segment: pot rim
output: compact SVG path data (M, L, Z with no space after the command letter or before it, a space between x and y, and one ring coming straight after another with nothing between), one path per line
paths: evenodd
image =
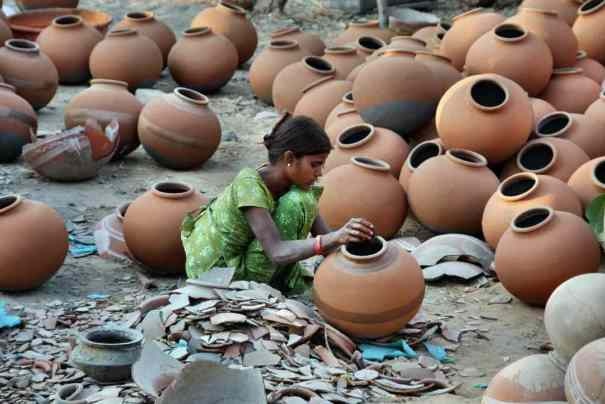
M199 105L208 105L209 101L208 97L198 91L183 87L178 87L173 90L173 94L179 98L187 102Z
M595 12L599 10L605 6L605 0L586 0L588 1L583 2L579 8L578 11L578 15L581 16L590 14Z
M531 194L538 188L540 184L540 180L537 174L529 172L520 172L512 175L503 180L498 187L497 192L498 196L503 200L508 201L518 201L524 199ZM508 195L504 194L503 190L507 187L511 185L521 179L526 179L533 180L534 184L530 188L523 192L515 195Z
M542 206L538 206L527 209L519 213L512 219L511 224L511 228L514 232L521 233L527 233L532 232L538 229L543 227L554 219L555 210L548 206L544 205ZM535 215L542 215L546 214L546 216L542 220L535 224L527 226L521 226L519 221L530 218Z
M372 53L386 46L386 42L379 38L371 35L365 35L357 38L356 43L357 48L367 53ZM380 44L380 47L376 48L371 48L366 46L362 44L362 40L368 40L373 41L377 44Z
M269 48L273 49L282 50L298 48L300 47L298 41L290 39L272 39L269 44Z
M504 22L494 27L492 31L495 37L502 42L511 43L519 42L525 39L529 34L528 30L521 25L516 23ZM502 30L503 29L507 29L520 31L522 35L512 38L504 37L498 34L498 30Z
M246 11L242 8L226 0L220 0L216 7L235 14L244 16L246 15Z
M459 164L471 167L486 167L488 163L485 157L479 153L470 150L459 148L454 148L446 150L445 155L452 161ZM467 160L460 156L463 156L469 158L474 161Z
M317 56L307 56L302 59L303 65L308 69L322 75L332 75L335 73L335 69L333 65L327 60L321 57ZM311 64L311 62L316 63L322 65L326 69L321 69L316 67Z
M542 14L546 16L557 17L559 17L559 12L555 10L551 9L552 10L547 10L530 7L519 7L519 8L517 13L525 11L528 12Z
M199 27L195 27L187 28L187 29L183 31L183 36L187 37L191 37L200 36L208 34L212 32L211 28L207 26L197 26Z
M124 219L127 213L127 211L130 206L131 202L125 202L117 207L115 211L116 215L116 216L121 223Z
M348 26L361 27L379 27L379 20L371 20L360 18L362 19L357 19L350 22L349 22Z
M342 149L346 149L348 150L352 149L357 148L367 143L372 140L376 133L376 129L373 125L364 123L352 125L342 130L340 134L337 137L337 146ZM352 143L343 143L342 138L363 129L367 133L362 139Z
M0 83L0 88L3 89L11 91L14 93L16 92L16 87L10 84L6 83Z
M5 47L14 51L27 54L39 54L40 50L39 45L35 42L26 39L16 38L12 38L5 41Z
M120 349L134 347L140 345L144 338L142 333L134 329L123 327L117 327L102 326L89 329L79 334L79 340L83 345L100 348L113 348ZM89 340L90 335L96 332L103 332L101 331L114 332L118 332L127 337L131 338L131 341L120 343L102 343Z
M126 90L129 86L128 83L123 81L111 79L107 79L97 78L98 79L93 79L89 82L91 86L98 84L105 84L114 85L126 88Z
M528 172L539 174L542 174L549 170L555 163L558 157L558 149L545 139L536 139L529 142L519 151L517 155L516 160L517 167L523 171ZM552 157L551 161L547 165L542 168L536 169L530 169L523 166L521 161L523 156L532 148L536 147L538 145L542 145L547 147L551 149Z
M151 192L155 195L162 198L169 199L181 199L193 195L194 191L193 187L186 183L177 181L163 181L154 184L151 188ZM183 190L180 192L167 192L158 188L164 186L179 188L179 187Z
M445 21L440 21L437 25L438 31L445 33L446 32L452 27L452 23Z
M353 90L346 92L343 96L341 100L344 103L350 105L354 105Z
M458 20L467 16L475 14L482 12L484 12L488 9L481 7L477 7L462 13L455 15L457 16L452 17L452 26Z
M416 58L426 56L433 59L437 59L437 60L451 64L451 59L448 57L444 55L428 50L417 50L419 51L415 51L416 55Z
M350 159L351 163L359 167L375 171L384 172L390 172L391 168L390 164L385 161L364 156L355 156Z
M278 37L294 33L301 32L303 31L297 26L287 26L278 29L272 32L270 35L271 38L278 38Z
M151 11L134 11L130 12L125 15L125 19L132 21L143 22L151 21L155 19L155 13Z
M115 28L111 30L105 35L108 37L115 37L122 36L135 35L139 32L134 28Z
M588 57L588 55L586 51L584 50L578 50L576 54L576 59L577 61L587 59Z
M553 137L558 137L564 135L570 128L574 124L574 119L572 115L568 112L564 111L554 111L543 116L537 123L535 128L535 132L538 137L546 138ZM559 117L563 117L567 119L567 123L563 127L557 131L552 133L543 133L542 130L543 126L547 124L551 121Z
M68 14L70 15L65 15L59 16L53 19L52 24L54 26L60 28L69 28L81 25L83 24L83 18L80 16L72 14ZM66 23L61 23L62 20L67 20L70 19L73 21Z
M388 243L383 237L379 236L375 236L374 239L379 241L381 244L380 250L373 254L361 256L360 255L356 255L348 251L347 245L340 246L340 250L343 256L350 260L355 261L360 261L362 262L374 260L380 257L386 253L388 247Z
M556 75L564 75L575 74L579 74L583 73L583 69L580 67L562 67L553 70L553 76Z
M605 181L601 181L598 177L597 174L597 170L598 170L600 166L605 165L605 155L604 157L600 157L595 159L594 163L595 163L591 171L591 180L595 186L601 189L605 190Z
M478 78L473 84L468 87L467 91L470 102L473 106L480 110L488 112L498 110L506 106L510 98L510 94L506 86L505 86L495 78L489 77L485 78ZM486 106L478 103L473 96L473 89L481 83L490 83L495 85L499 87L504 94L504 99L499 104L491 106Z
M356 53L355 47L346 45L341 45L343 46L337 46L329 47L325 49L325 55L336 55L351 54Z
M418 167L413 167L412 162L413 156L421 150L428 146L435 145L438 149L438 154L432 157L436 157L443 154L445 151L444 147L438 139L429 139L418 144L411 150L407 158L406 157L405 165L410 172L414 172ZM427 160L426 158L423 162Z
M0 215L5 213L15 208L22 203L24 199L21 195L15 194L7 194L5 195L0 195ZM3 206L5 202L7 205Z
M426 41L423 40L419 38L414 37L410 35L399 35L392 38L391 39L391 45L393 41L404 40L411 40L412 42L416 42L419 45L426 47L427 45Z

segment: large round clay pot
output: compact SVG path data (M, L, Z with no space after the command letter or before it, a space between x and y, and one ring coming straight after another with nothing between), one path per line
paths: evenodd
M37 39L40 50L48 56L58 70L60 84L76 84L84 82L90 78L89 59L93 49L103 38L100 32L94 28L84 23L81 17L73 15L69 15L55 18L52 24L41 32Z
M0 83L0 115L3 119L0 119L0 163L7 163L15 161L22 153L22 149L24 145L33 141L37 130L37 115L33 109L27 101L15 93L15 88L8 84Z
M431 70L435 79L439 81L441 85L440 94L442 95L453 85L462 79L462 75L456 68L452 66L450 59L445 56L429 51L416 51L415 59L421 62Z
M602 91L599 96L599 98L592 103L585 111L585 115L591 119L599 123L605 131L605 91Z
M234 45L238 51L239 59L239 64L243 64L251 58L255 51L258 43L258 39L256 30L253 24L247 19L245 10L227 1L221 0L216 7L209 7L200 12L192 21L191 28L202 27L207 27L211 28L213 32L226 36Z
M322 316L331 324L349 335L361 338L376 338L390 335L401 329L420 309L424 296L425 286L421 270L416 261L411 255L394 244L377 237L371 241L343 246L324 260L318 269L314 280L313 299Z
M508 291L524 302L531 305L544 306L552 293L561 283L577 275L598 271L600 260L600 247L590 227L581 217L567 212L555 211L548 206L530 208L516 215L511 222L510 226L502 235L497 245L495 257L495 267L499 280Z
M407 214L407 203L405 193L395 178L390 174L390 166L383 161L362 157L353 157L350 164L343 165L332 170L323 177L321 182L324 187L324 191L319 202L319 211L322 217L331 228L336 229L340 228L352 218L357 217L362 217L374 224L376 234L388 238L397 233L403 224Z
M432 157L436 157L446 152L439 138L433 140L426 140L416 145L410 152L407 157L399 175L399 182L407 193L409 190L409 180L415 170L423 163Z
M326 47L324 43L318 35L303 31L298 27L292 26L288 27L282 28L271 33L271 41L285 41L283 40L291 41L289 40L296 41L301 48L305 50L305 55L309 54L317 56L322 56Z
M593 0L589 1L585 1L580 7L577 18L573 26L573 31L578 41L579 49L585 50L588 56L603 64L605 63L605 47L600 39L605 33L605 28L604 24L605 18L605 1L601 0Z
M117 119L119 126L119 142L118 149L113 158L115 160L125 156L135 150L140 145L137 127L139 115L144 105L132 94L128 90L127 82L101 79L91 80L91 86L71 99L64 109L65 127L70 128L80 125L84 125L89 118L96 120L102 127L106 127L113 119Z
M598 157L580 166L571 176L568 181L569 186L574 190L576 194L580 199L584 207L587 208L594 199L604 193L605 193L605 157Z
M331 43L335 46L341 46L353 43L361 36L375 36L387 43L397 34L387 29L381 29L378 20L358 20L349 23L346 30L336 37Z
M492 12L488 12L481 8L477 8L454 17L452 21L452 27L446 32L440 45L440 52L446 56L451 60L454 67L461 71L465 63L467 53L472 44L484 34L505 20L505 17L500 14Z
M601 86L605 80L605 67L601 64L595 60L589 57L585 51L581 50L577 54L576 65L575 63L574 67L581 68L584 75L598 83Z
M414 51L418 51L420 50L425 51L427 50L425 41L421 39L410 36L394 36L387 47L389 49L402 49Z
M280 112L286 112L293 113L296 105L303 95L303 89L312 83L322 78L334 76L335 70L331 63L322 58L314 56L308 56L299 62L291 64L285 67L278 73L273 82L272 95L274 106Z
M352 82L345 80L338 80L331 77L324 77L310 84L302 90L303 95L296 105L293 115L298 116L306 116L311 118L319 125L323 128L329 114L340 102L345 94L351 91L352 87Z
M90 57L90 70L94 78L117 80L127 82L131 91L141 87L150 87L159 79L163 66L162 54L158 46L152 40L132 29L120 29L110 31L103 40L95 46Z
M371 36L363 36L358 38L355 44L357 53L362 59L365 62L366 59L372 55L377 51L385 47L386 43L379 38ZM354 68L347 76L347 80L349 77L356 68L363 64L363 62Z
M568 367L565 380L565 391L568 403L574 404L591 403L597 404L605 402L605 393L602 388L605 381L605 365L604 361L605 355L605 338L601 338L582 347L573 357Z
M482 74L465 78L454 85L444 94L437 108L435 119L438 133L446 148L463 148L475 151L485 156L491 164L504 161L513 155L528 141L533 125L533 112L531 103L527 94L520 86L511 80L502 76L494 74Z
M59 79L57 70L53 63L45 53L41 52L37 43L26 40L20 39L11 39L5 42L5 46L0 49L0 74L3 78L5 82L14 86L18 94L29 102L32 107L37 110L42 108L48 104L54 96L58 87L58 81Z
M184 273L185 265L185 253L181 242L180 233L181 224L186 214L196 210L207 203L207 199L188 185L181 183L164 182L155 185L148 191L133 201L129 206L124 219L124 236L129 250L135 258L155 273L161 274L178 275Z
M548 83L553 71L553 58L549 47L543 40L519 25L506 23L499 25L482 36L470 47L466 57L465 71L470 75L486 73L495 73L506 77L514 81L526 90L530 96L535 96L541 93ZM527 65L531 65L532 69L527 69Z
M168 57L168 65L173 79L181 86L204 92L214 92L221 88L233 77L238 65L238 54L236 49L230 41L222 35L213 33L210 28L204 27L186 29L183 36L172 48ZM206 54L207 59L198 57ZM208 63L209 58L213 63Z
M573 26L577 16L579 6L579 2L575 0L525 0L521 3L521 7L539 9L547 11L556 11L561 19L565 21L568 26Z
M534 128L542 118L548 114L557 111L552 105L545 101L539 98L532 97L530 100L532 105L532 109L534 114Z
M332 64L335 69L335 77L339 80L345 80L354 68L365 62L365 57L358 54L355 48L351 46L340 46L338 47L332 47L326 48L323 58Z
M536 126L535 131L538 137L546 138L551 137L566 139L574 143L584 150L590 158L594 158L605 155L605 136L603 136L602 129L598 122L582 114L572 114L562 111L558 111L547 115L540 120Z
M6 195L0 197L0 231L4 234L11 234L3 242L0 247L0 290L9 291L21 291L33 289L39 287L56 273L64 262L68 248L68 234L62 217L53 209L42 203L25 199L17 195ZM22 264L27 260L27 266Z
M359 156L363 156L384 161L389 164L393 176L398 177L404 162L407 157L409 152L409 148L406 142L397 134L387 129L382 128L378 128L368 124L358 124L345 129L338 135L333 149L326 160L324 168L325 172L328 172L335 168L349 163L352 157Z
M20 8L27 10L39 9L54 8L75 8L79 5L79 0L16 0Z
M135 29L138 33L147 37L156 43L162 54L164 68L167 64L168 58L171 48L176 44L176 37L171 28L164 23L156 19L154 13L149 11L142 12L133 12L127 13L123 20L116 25L114 29L124 29L126 28Z
M221 137L221 127L218 118L208 105L209 101L207 97L200 93L190 89L176 88L173 93L154 98L145 105L139 117L138 130L142 145L150 156L158 163L169 168L182 170L194 168L200 166L212 156L219 146Z
M554 177L546 175L538 175L531 173L518 173L504 180L492 197L488 200L483 213L482 224L483 234L485 239L491 247L495 249L502 235L509 227L514 217L518 214L530 208L545 205L560 211L565 211L583 218L583 210L579 199L572 189L564 182Z
M336 143L337 138L343 130L351 126L364 123L364 122L355 107L352 92L348 92L343 97L340 103L332 110L328 116L324 127L333 145Z
M559 110L582 114L598 98L601 90L600 86L593 80L584 75L580 68L573 67L555 70L549 83L540 97L552 105Z

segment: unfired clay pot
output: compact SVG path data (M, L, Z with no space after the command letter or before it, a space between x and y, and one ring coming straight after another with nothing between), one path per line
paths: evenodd
M68 234L62 217L53 209L42 203L25 199L17 195L6 195L0 197L0 232L12 235L5 238L0 246L0 290L9 291L24 291L39 287L56 273L64 262L68 248ZM22 264L27 259L27 266Z
M330 76L319 79L305 87L302 91L303 95L297 103L293 115L300 115L310 117L323 128L329 114L340 102L345 94L351 91L352 87L352 82L345 80L337 80Z
M530 98L534 115L534 128L542 118L548 114L557 111L554 107L547 102L539 98Z
M496 190L499 184L498 178L487 167L487 161L484 156L472 151L460 149L452 149L441 155L427 160L414 170L414 174L409 178L408 193L410 207L421 224L436 232L444 233L451 232L456 233L477 234L481 233L481 220L484 208L488 200Z
M558 111L547 115L540 120L537 125L535 131L538 137L555 137L569 140L577 145L585 151L589 157L594 158L605 155L605 137L598 122L582 114L572 114L562 111Z
M425 64L431 71L435 79L441 82L440 94L442 95L453 85L462 79L462 75L456 68L452 66L450 59L445 56L429 51L416 51L415 59Z
M585 209L596 197L597 197L605 192L605 157L599 157L581 165L571 176L568 181L569 186L572 188L580 199Z
M361 36L366 36L368 35L377 37L388 43L395 35L395 33L387 29L381 29L378 20L359 20L349 23L347 29L335 38L331 43L335 46L341 46L353 43Z
M585 51L581 50L577 52L577 59L576 63L574 67L581 68L584 75L590 78L596 82L600 85L605 81L605 67L594 59L588 57Z
M604 24L605 18L605 1L601 0L591 0L583 2L578 11L578 16L573 26L573 32L577 38L580 49L586 51L587 55L602 64L605 63L605 46L600 39L605 33L605 28Z
M600 86L593 80L584 75L580 68L572 67L573 68L558 69L554 71L552 78L540 97L552 105L559 110L580 114L585 112L590 105L598 98L601 90Z
M0 124L0 163L7 163L16 160L21 154L24 145L33 141L37 130L37 115L33 109L27 101L15 93L15 88L8 84L0 83Z
M293 26L282 28L271 33L271 40L280 41L289 40L296 41L301 48L305 50L305 54L309 54L317 56L322 56L326 47L324 43L318 35L303 31L298 27Z
M414 171L423 163L430 158L442 155L445 151L439 138L434 140L430 140L424 141L415 146L410 152L401 170L399 177L399 182L407 193L409 190L409 180Z
M424 40L410 36L394 36L391 40L388 46L389 49L403 49L415 51L418 50L427 51L426 44Z
M577 16L579 6L581 2L574 0L525 0L521 3L521 7L539 9L547 11L556 11L559 17L565 21L567 25L572 26Z
M135 258L155 273L161 274L178 275L184 273L185 265L185 255L181 241L180 234L181 223L187 213L197 210L208 202L206 198L186 184L165 182L154 185L151 190L140 196L131 203L124 219L124 235L128 248Z
M494 195L488 200L483 213L482 224L483 234L485 239L491 247L495 249L502 235L509 227L513 218L521 212L533 207L546 205L556 210L565 211L583 218L583 210L579 198L571 188L564 182L554 177L546 175L538 175L531 173L518 173L504 180Z
M238 65L238 54L236 49L230 41L222 35L213 33L210 28L204 27L186 29L183 36L172 48L168 57L168 65L173 79L180 85L197 91L210 92L216 91L222 87L233 77ZM208 59L199 56L204 54ZM208 63L209 58L213 63Z
M530 208L516 215L510 226L504 233L498 243L495 256L495 267L500 281L509 292L527 304L544 306L553 291L563 282L577 275L598 271L601 252L600 247L589 225L580 217L569 212L555 211L548 206Z
M605 393L602 388L605 380L605 365L604 361L605 357L605 338L601 338L586 345L577 352L572 359L566 372L565 385L565 391L568 402L572 404L590 403L595 404L605 402Z
M335 77L340 80L345 80L354 68L365 62L365 56L359 55L354 47L350 46L340 46L338 47L332 47L326 48L323 58L332 64L335 69Z
M600 93L599 98L592 103L585 111L585 115L591 119L599 123L605 131L605 91Z
M370 36L363 36L358 38L355 44L357 53L365 62L366 58L372 55L377 51L385 47L386 43L380 39L376 37ZM351 75L352 71L347 77L347 78ZM358 68L361 64L355 67Z
M404 327L420 308L423 300L425 287L421 270L414 258L393 243L388 242L381 238L376 238L369 242L347 245L324 260L318 269L314 281L313 296L315 304L324 318L333 325L349 335L361 338L376 338L390 335Z

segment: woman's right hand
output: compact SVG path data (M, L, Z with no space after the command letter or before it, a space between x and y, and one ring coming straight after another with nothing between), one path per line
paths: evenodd
M336 231L338 244L342 245L350 243L356 243L366 241L371 239L375 236L374 225L368 221L362 218L352 218L342 228Z

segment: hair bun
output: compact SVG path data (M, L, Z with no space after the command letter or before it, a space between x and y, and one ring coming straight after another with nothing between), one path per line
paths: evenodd
M266 148L270 148L272 143L273 143L273 134L271 133L272 134L267 134L263 136L263 143Z

